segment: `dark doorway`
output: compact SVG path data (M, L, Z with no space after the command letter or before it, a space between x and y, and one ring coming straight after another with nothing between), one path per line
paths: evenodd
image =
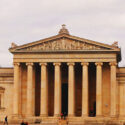
M67 83L63 83L62 86L62 111L61 111L66 117L68 114L68 84Z
M90 63L89 66L89 71L88 69L89 73L89 116L91 117L95 117L96 115L96 67L94 63Z
M94 109L93 107L94 113L94 118L96 115L96 102L94 102L94 107L93 105Z
M41 78L40 80L41 73L40 66L37 62L37 64L35 64L35 79L36 77L35 82L35 116L40 116L40 95L41 91L40 90L41 86L40 82L41 84Z

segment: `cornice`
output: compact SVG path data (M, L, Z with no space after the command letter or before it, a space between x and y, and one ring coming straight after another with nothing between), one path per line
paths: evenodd
M17 52L15 51L17 50L31 46L40 44L41 43L48 42L53 40L62 39L60 38L65 38L78 41L83 42L90 43L88 44L93 44L99 46L104 47L108 49L119 51L120 51L120 48L114 47L114 46L102 43L91 40L89 40L87 39L74 36L65 34L58 34L60 35L56 35L48 38L43 39L33 42L29 43L19 46L13 48L9 48L9 51L13 53L13 52Z
M29 43L19 46L13 47L15 48L10 48L9 51L14 54L25 54L32 53L30 54L45 53L101 53L99 54L106 53L116 53L117 55L117 61L119 62L121 59L121 49L116 46L106 44L98 42L91 40L87 40L89 39L82 38L67 34L60 34L47 38L43 39L33 42ZM32 47L39 45L37 46L44 44L42 43L48 44L46 43L51 42L61 39L67 39L72 40L76 42L81 42L83 44L89 44L91 46L100 47L100 49L84 49L84 48L79 50L75 49L57 50L34 50L26 49Z

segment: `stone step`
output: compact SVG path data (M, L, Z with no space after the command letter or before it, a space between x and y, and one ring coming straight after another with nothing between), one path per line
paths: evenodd
M58 125L57 123L53 124L55 123L47 123L35 124L30 124L30 123L27 125ZM21 125L19 124L7 124L10 125ZM0 125L5 125L2 123L0 123Z
M60 124L54 123L56 124L52 123L42 123L40 124L27 124L30 125L124 125L124 124L110 123L111 124L98 123L87 123L89 124L83 123L72 123L66 124L68 123L64 124ZM19 124L7 124L10 125L21 125ZM0 123L0 125L5 125L1 123Z
M63 121L59 121L58 123L41 123L33 124L29 123L29 125L125 125L125 123L115 123L111 122L109 123L105 123L91 122L71 122L73 123L69 122L69 123L65 120L61 120ZM21 125L19 124L10 124L10 123L7 125ZM0 123L0 125L5 125L2 123Z
M58 125L67 125L68 121L67 123L67 120L59 120Z

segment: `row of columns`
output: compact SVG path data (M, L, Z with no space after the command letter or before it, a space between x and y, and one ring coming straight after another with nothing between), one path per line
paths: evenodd
M40 112L40 116L48 116L48 88L47 63L40 63L41 69L41 101L40 106L41 104ZM74 71L74 67L75 63L71 62L72 63L67 63L68 67L68 116L69 116L73 117L75 114L75 86ZM54 116L60 116L61 110L61 71L60 69L61 63L53 63L55 67L54 96ZM81 62L82 68L82 116L84 117L88 116L88 71L88 67L89 63L85 62L83 62L82 64ZM102 114L102 67L103 63L101 62L97 62L96 64L95 62L96 68L96 116L101 116ZM27 116L31 116L33 115L32 110L33 106L32 101L33 81L33 63L26 63L27 67ZM112 116L116 116L116 71L116 65L118 65L114 62L110 62L112 63L109 63L111 68L110 67L111 91L111 106L110 115ZM19 103L18 105L19 99L19 83L18 85L19 79L19 67L20 63L14 63L14 109L14 115L18 115L19 107Z

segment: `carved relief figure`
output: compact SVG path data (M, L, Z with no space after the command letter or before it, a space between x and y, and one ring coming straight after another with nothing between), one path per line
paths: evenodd
M75 41L64 39L61 40L51 41L50 42L42 43L39 45L32 46L26 49L27 50L35 51L36 50L40 50L38 51L43 50L90 50L94 49L93 50L97 49L97 50L101 49L105 49L104 48L94 45L79 41Z

